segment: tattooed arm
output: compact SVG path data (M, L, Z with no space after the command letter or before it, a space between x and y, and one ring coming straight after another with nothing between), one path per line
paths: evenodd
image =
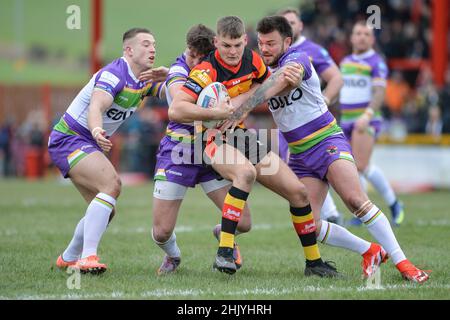
M234 111L230 119L235 121L241 119L246 114L262 103L266 101L270 98L288 90L291 90L296 87L300 86L304 74L304 70L302 65L295 63L289 63L284 66L275 72L257 88L253 95L250 98Z

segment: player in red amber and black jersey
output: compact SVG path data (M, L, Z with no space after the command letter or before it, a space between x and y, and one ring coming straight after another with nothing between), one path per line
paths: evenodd
M289 201L292 220L305 252L306 262L305 274L326 277L338 276L336 269L327 263L322 261L315 237L315 224L305 187L288 167L278 156L259 143L256 135L240 126L237 130L225 131L225 139L218 135L207 141L205 152L211 161L211 166L224 178L233 182L224 202L219 247L214 265L218 270L232 274L237 270L232 256L236 227L255 179L263 185L277 193ZM215 39L216 50L209 54L200 64L193 68L182 90L175 96L169 108L169 119L180 123L207 120L228 120L235 108L244 102L270 74L260 56L245 48L247 39L243 22L239 17L229 16L220 19L217 24L217 35ZM201 91L209 84L216 81L222 82L227 88L231 97L235 98L232 107L228 101L222 102L215 108L204 109L196 105L196 101ZM293 89L299 81L303 70L291 65L276 71L282 75L276 78L287 82ZM274 170L263 170L268 168L274 168Z

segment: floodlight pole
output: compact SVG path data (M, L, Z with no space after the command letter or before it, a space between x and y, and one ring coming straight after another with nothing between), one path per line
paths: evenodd
M92 15L91 26L91 74L96 73L101 67L101 49L102 31L103 19L102 21L103 1L101 0L91 0Z

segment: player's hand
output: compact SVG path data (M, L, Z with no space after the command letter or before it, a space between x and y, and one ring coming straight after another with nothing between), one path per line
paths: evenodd
M366 114L364 114L358 118L355 123L355 128L358 132L362 133L366 132L370 122L370 117Z
M146 81L161 82L165 81L166 78L168 74L169 69L167 67L161 66L160 67L149 69L145 71L142 72L139 76L139 81Z
M106 138L106 131L103 129L99 128L95 128L92 133L95 140L102 150L104 152L109 152L113 146L110 140Z
M209 109L214 112L214 116L213 120L226 120L230 118L235 108L232 106L230 98L228 98L220 103L214 108Z
M241 123L242 123L247 116L248 114L248 112L244 114L237 120L234 119L236 109L235 109L231 118L231 119L226 120L221 126L219 129L221 132L225 132L227 130L231 130L229 131L234 132L234 129Z
M235 128L241 121L237 120L225 120L222 124L218 129L223 133L227 130L229 130L232 132L233 132Z
M298 87L301 82L303 75L303 68L301 65L297 64L290 64L283 68L280 78L282 81L286 81L291 87Z

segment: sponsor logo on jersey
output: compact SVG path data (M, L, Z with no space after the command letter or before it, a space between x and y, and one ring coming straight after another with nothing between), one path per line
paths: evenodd
M185 87L193 91L194 93L198 94L204 89L201 86L191 79L187 78L189 79L184 83Z
M357 79L351 78L344 78L344 82L345 86L354 87L358 87L360 88L365 87L368 85L368 81L366 79L362 78Z
M184 175L180 172L175 171L171 170L167 170L167 174L168 173L178 176L182 176Z
M121 111L115 108L111 108L106 112L106 116L111 119L115 121L122 121L126 119L131 116L134 112L135 111Z
M193 70L190 75L189 77L195 80L200 86L205 87L210 83L211 83L211 80L209 76L210 70L208 69L204 70Z
M87 144L89 145L84 145L80 148L82 151L88 148L92 148L94 146L91 144Z
M284 108L284 107L292 105L295 101L299 100L303 96L303 92L300 88L296 88L296 89L291 91L289 95L283 96L274 97L269 100L269 109L272 111L276 111L277 109Z
M98 82L103 82L109 85L114 88L114 86L115 88L120 81L120 79L119 78L110 72L108 71L103 71L101 74L99 80L98 78Z

